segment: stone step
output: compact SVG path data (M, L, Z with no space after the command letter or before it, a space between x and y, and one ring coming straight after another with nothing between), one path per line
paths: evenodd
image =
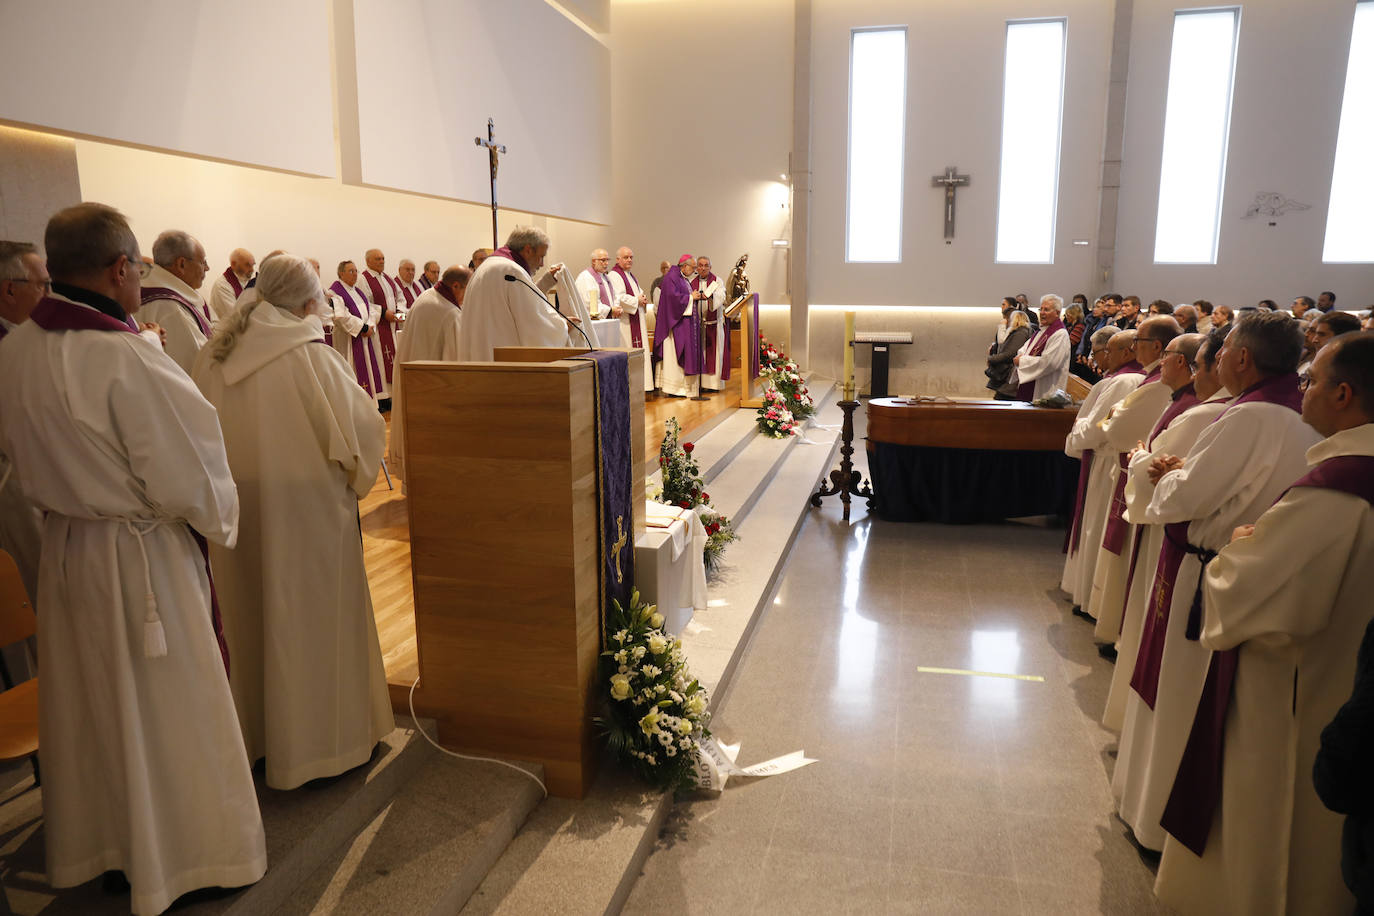
M395 794L440 754L416 732L412 720L397 716L397 728L382 740L371 761L330 782L285 792L267 788L260 773L255 775L267 844L269 870L259 882L238 892L209 899L201 891L176 908L177 912L199 916L271 913L291 897L299 885L377 816ZM11 907L16 914L41 913L45 916L120 914L129 912L129 895L104 893L99 878L73 888L54 891L45 879L41 789L21 790L0 800L0 835L12 839L5 849L5 885ZM12 845L16 833L25 836L18 845Z
M652 848L672 801L671 793L652 792L609 761L586 798L580 801L548 799L538 807L462 910L464 916L513 916L537 912L597 916L620 911ZM720 573L709 581L709 607L690 624L682 637L692 673L713 691L713 709L720 710L752 630L772 596L792 542L809 507L808 499L836 459L841 413L834 401L833 383L826 383L818 398L817 422L837 429L807 428L808 445L796 440L769 466L766 480L732 479L733 465L754 441L724 468L712 487L714 502L749 506L739 527L741 541L727 549ZM761 441L780 447L787 442L758 437ZM754 422L754 410L736 411ZM714 432L723 432L729 420Z
M348 842L338 847L274 913L290 916L317 913L340 914L457 914L545 796L534 780L497 764L436 755ZM524 765L532 774L542 777L542 767Z

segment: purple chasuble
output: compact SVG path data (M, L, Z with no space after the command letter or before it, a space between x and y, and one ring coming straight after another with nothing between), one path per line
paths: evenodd
M1026 355L1037 356L1042 355L1048 341L1056 331L1066 329L1063 321L1057 318L1053 323L1041 329L1040 333L1035 337ZM1019 385L1017 395L1018 399L1027 402L1033 401L1034 395L1034 380Z
M704 356L705 364L703 371L709 373L708 369L713 369L716 363L716 350L718 345L723 346L721 381L730 379L731 365L728 327L717 329L717 311L712 300L700 300L705 308L704 341ZM695 277L690 284L692 290L696 291L719 280L712 272L707 278Z
M631 330L631 347L643 348L642 308L629 316L629 322ZM611 269L620 276L628 294L634 289L638 288L638 284L632 273L627 272L617 264ZM659 342L661 331L656 327L655 336L654 358L661 358L661 351Z
M386 299L378 278L365 270L362 275L367 282L372 295L372 303L382 307L383 314L377 328L382 351L386 382L390 383L393 379L393 370L396 347L394 333L387 315L389 311L386 304ZM393 303L398 295L397 285L387 276L383 274L380 278L392 287Z
M655 359L662 359L662 348L667 340L672 339L678 362L685 376L699 375L701 370L698 358L698 348L697 324L694 317L686 314L691 303L689 283L678 268L671 268L662 279L654 343Z
M174 301L184 310L189 313L204 336L208 339L211 335L211 329L210 324L197 308L187 299L176 291L169 288L157 287L146 287L141 289L141 304L146 304L152 301L163 299Z
M1221 792L1225 725L1239 656L1239 649L1212 652L1200 701L1169 799L1160 825L1196 855L1203 855ZM1221 416L1243 403L1260 402L1275 404L1300 412L1302 397L1297 373L1270 377L1246 390L1230 402ZM1293 485L1314 486L1342 490L1367 499L1366 494L1343 488L1352 482L1351 471L1367 473L1374 460L1368 456L1348 456L1358 459L1357 463L1342 462L1324 473L1321 469L1335 458L1322 463ZM1202 614L1202 582L1206 566L1216 553L1188 545L1189 551L1199 550L1202 561L1197 592L1189 616L1186 638L1199 639Z
M382 390L382 375L374 352L362 336L351 337L352 363L358 385L375 398ZM330 291L341 297L347 309L367 325L369 315L366 300L355 287L351 290L343 284L341 280L336 280L330 287Z

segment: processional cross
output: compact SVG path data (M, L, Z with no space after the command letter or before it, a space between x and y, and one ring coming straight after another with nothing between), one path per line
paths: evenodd
M494 118L488 118L488 136L485 141L479 136L474 138L475 144L480 147L486 147L489 155L491 208L492 218L493 244L494 249L499 247L497 223L497 203L496 188L497 174L499 165L498 154L503 154L507 152L505 145L496 143L494 135Z
M970 175L959 175L955 166L946 167L944 174L932 177L932 186L945 186L944 237L948 241L954 237L955 223L955 189L959 186L967 186L970 182Z

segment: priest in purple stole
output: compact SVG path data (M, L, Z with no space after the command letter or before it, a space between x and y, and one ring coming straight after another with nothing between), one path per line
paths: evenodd
M1055 391L1063 388L1067 381L1071 348L1068 332L1060 316L1063 308L1063 298L1053 294L1042 296L1039 309L1040 331L1027 342L1013 359L1019 384L1018 399L1025 401L1031 401L1052 395Z
M362 272L361 279L372 306L380 309L380 316L375 324L384 372L384 399L390 399L395 357L397 325L404 319L403 299L398 284L384 272L385 264L384 254L378 249L371 249L365 253L367 268Z
M232 311L237 300L244 290L253 286L253 274L256 262L252 253L244 248L236 248L230 255L228 267L212 284L209 300L214 322L225 317Z
M710 258L700 255L697 259L697 272L690 285L695 299L703 310L703 350L702 385L706 390L719 391L730 377L731 366L729 322L724 314L725 296L724 283L712 272Z
M1351 913L1355 902L1340 876L1341 818L1318 800L1312 778L1321 732L1350 694L1359 643L1374 614L1374 413L1374 334L1349 334L1329 343L1312 363L1302 407L1302 418L1325 438L1306 451L1309 468L1252 527L1241 527L1206 569L1201 644L1213 650L1214 664L1165 821L1171 833L1202 856L1193 862L1198 880L1217 890L1234 913ZM1242 321L1233 336L1249 327L1253 316Z
M655 389L654 360L650 351L650 336L649 331L652 312L648 295L642 290L633 272L634 254L632 249L623 246L617 250L616 262L605 276L611 287L611 296L613 304L620 309L619 317L621 322L621 346L628 348L642 348L647 351L644 361L644 391L649 392Z
M335 348L341 350L353 371L358 383L375 401L385 397L385 386L380 349L376 344L375 326L381 310L370 303L356 284L358 270L352 261L343 261L338 267L338 280L330 286L330 292L337 297L333 318L332 338Z
M692 300L689 282L695 273L696 265L691 255L685 254L678 260L678 268L665 275L661 286L654 340L654 359L658 364L657 387L670 396L684 397L696 394L696 383L690 380L701 373L699 334L696 303Z
M208 307L198 292L208 270L204 248L199 241L184 231L168 230L160 234L152 246L154 263L147 268L141 282L140 320L156 323L165 331L164 351L188 374L197 354L211 335L213 324Z

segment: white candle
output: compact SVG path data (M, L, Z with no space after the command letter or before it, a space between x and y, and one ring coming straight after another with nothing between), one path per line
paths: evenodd
M855 312L846 310L845 315L844 350L844 400L853 400L855 395L854 374L854 356L852 343L855 331Z

